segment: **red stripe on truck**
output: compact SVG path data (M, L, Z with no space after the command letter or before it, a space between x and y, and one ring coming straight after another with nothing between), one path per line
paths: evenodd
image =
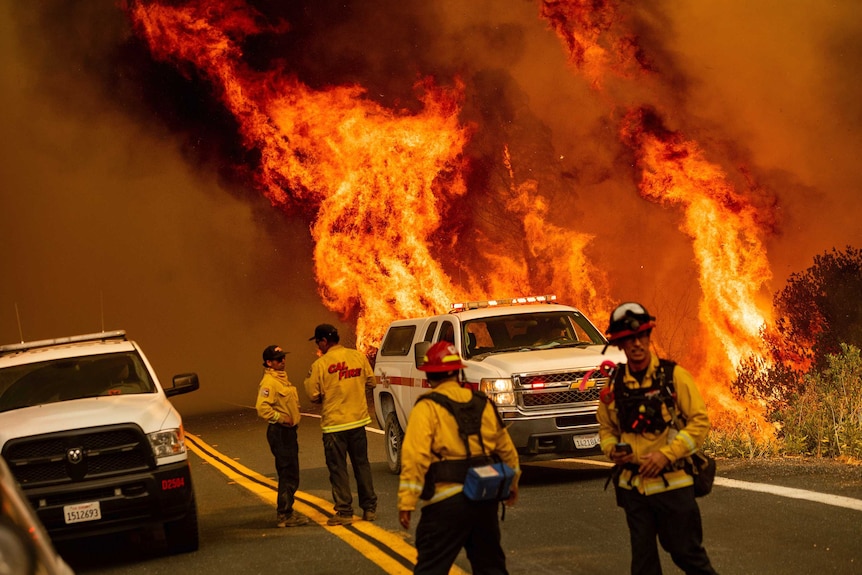
M397 385L410 387L431 388L426 379L393 376L385 378L389 385ZM377 377L378 384L381 383L381 377Z

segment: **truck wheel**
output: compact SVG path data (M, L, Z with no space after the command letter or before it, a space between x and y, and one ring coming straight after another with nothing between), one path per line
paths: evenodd
M399 423L395 412L390 412L386 418L384 431L385 437L385 451L388 467L391 473L396 474L400 474L401 462L401 452L404 433Z
M178 520L164 523L164 529L167 546L170 553L185 553L198 550L199 546L199 537L197 511L195 501L193 496L189 511L186 516Z

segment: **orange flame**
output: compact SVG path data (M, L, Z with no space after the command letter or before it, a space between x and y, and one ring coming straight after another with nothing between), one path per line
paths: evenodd
M589 303L589 310L607 310L612 305L603 294L608 291L599 292L594 282L604 283L598 271L594 269L584 255L584 251L593 239L591 235L549 224L549 207L544 199L536 193L535 181L529 181L516 185L510 157L507 148L504 152L504 163L509 171L511 184L510 189L512 196L508 207L511 212L516 213L523 222L526 242L534 258L539 261L552 262L558 266L548 278L546 284L550 293L565 294L571 292L571 285L583 286L580 298ZM499 290L505 290L505 286L499 286Z
M638 167L642 170L641 196L652 201L681 207L684 214L682 228L693 240L693 250L699 265L700 284L703 292L700 308L700 319L711 335L715 344L720 345L734 367L750 355L761 355L763 343L761 332L769 320L756 304L759 295L771 276L764 248L757 235L762 226L758 212L735 191L719 167L707 161L697 145L658 125L654 114L646 110L635 110L629 114L622 126L622 136L635 152Z
M540 11L542 17L549 21L551 26L564 43L568 51L570 60L588 79L595 89L603 86L605 77L611 74L621 77L634 77L650 69L633 35L622 30L622 17L615 0L543 0Z
M378 341L391 320L442 312L453 301L554 291L563 298L585 303L585 311L593 311L600 304L594 282L600 277L581 253L591 237L543 224L549 207L535 193L535 181L516 182L510 162L509 214L522 222L526 250L515 254L481 234L466 242L449 234L443 218L465 194L463 150L471 131L457 121L462 86L446 91L427 79L416 85L423 108L418 114L389 110L368 99L359 86L337 86L315 92L289 74L251 71L242 61L242 39L261 30L256 14L239 0L212 3L201 0L174 6L134 4L129 10L138 33L145 38L154 57L175 63L181 70L191 66L209 80L226 107L237 119L244 146L261 151L261 164L254 177L268 199L283 209L299 208L317 213L312 225L315 271L323 303L344 317L357 319L357 347L367 351ZM468 242L474 245L473 261L448 261L445 254Z
M453 215L468 194L464 176L470 167L464 151L473 131L459 121L463 85L445 89L426 78L415 85L421 108L417 113L390 109L372 101L360 86L334 86L316 91L282 70L258 72L243 62L242 40L263 31L287 31L287 26L262 24L263 18L240 0L193 0L179 5L133 4L128 8L138 34L145 39L154 57L205 77L227 110L236 118L243 145L261 155L254 173L256 184L275 207L312 214L315 272L323 303L346 319L356 319L357 347L367 351L379 340L390 320L441 312L452 301L554 292L596 318L605 316L610 306L605 277L584 255L593 237L553 223L551 208L538 191L537 181L520 177L507 148L500 151L508 178L504 189L493 191L516 229L502 242L477 228L468 238L451 233ZM702 344L709 353L698 379L723 383L732 377L732 368L748 355L760 353L760 331L771 319L755 304L771 274L757 232L762 226L759 212L735 191L720 168L707 160L697 144L663 128L655 113L640 108L627 114L619 130L642 172L640 195L648 200L681 209L684 217L683 231L691 237L701 285L700 319L705 327ZM633 36L621 31L617 5L614 1L544 1L541 12L565 42L574 63L597 90L609 74L624 78L650 71ZM708 401L718 401L729 418L744 419L748 406L737 404L722 385L710 385Z
M770 214L762 214L741 194L736 191L720 167L708 161L698 144L664 128L656 110L643 107L629 111L624 117L620 129L621 140L633 151L637 168L641 170L640 195L647 200L681 209L683 214L682 231L691 237L702 293L699 306L699 317L704 332L700 337L705 359L696 376L702 382L707 402L718 408L723 426L728 427L733 422L747 422L762 433L769 433L759 406L740 403L723 384L735 378L735 368L750 356L765 356L764 332L771 330L772 318L759 302L771 277L771 271L759 234L771 218ZM602 78L610 74L623 77L648 70L632 38L619 32L623 18L616 3L609 0L597 2L544 0L542 12L569 49L571 62L588 78L595 89L602 89ZM613 52L620 57L611 62L607 45L627 48Z

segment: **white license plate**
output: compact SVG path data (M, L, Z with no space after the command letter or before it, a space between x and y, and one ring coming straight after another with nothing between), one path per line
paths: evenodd
M575 447L579 449L586 449L594 447L599 444L599 437L598 433L593 435L583 436L575 436L574 441Z
M100 502L97 501L64 506L65 523L68 524L99 520L101 517Z

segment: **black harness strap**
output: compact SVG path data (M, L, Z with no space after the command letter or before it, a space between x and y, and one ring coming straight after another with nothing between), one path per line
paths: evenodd
M675 388L673 382L673 374L677 362L667 359L659 359L659 365L650 388L629 389L624 382L626 368L624 363L618 364L614 374L613 389L614 400L618 414L621 430L638 433L644 431L657 433L662 431L672 424L665 421L660 409L662 403L666 406L673 419L676 417L677 409ZM614 466L608 479L605 484L605 489L612 480L616 481L623 469L628 469L634 474L638 473L639 466L635 464L627 464L623 466ZM661 474L663 481L668 485L667 479Z
M637 433L646 432L659 433L668 427L669 423L665 421L661 412L661 404L665 405L670 413L674 413L676 405L675 390L673 384L673 373L676 363L671 360L660 359L658 369L650 387L631 389L624 384L625 364L618 364L616 371L613 384L614 399L618 413L621 430Z
M433 496L435 482L442 482L463 483L465 479L469 468L493 463L496 459L487 455L481 433L482 416L484 411L485 405L489 403L489 399L484 393L474 390L470 402L457 402L444 395L437 392L432 392L419 397L416 401L430 400L444 407L454 418L458 426L459 435L464 443L467 455L466 459L444 460L435 462L430 465L425 477L425 481L420 498L427 500ZM470 435L477 435L482 449L482 455L472 456L469 441ZM494 411L501 426L502 421L495 407Z

